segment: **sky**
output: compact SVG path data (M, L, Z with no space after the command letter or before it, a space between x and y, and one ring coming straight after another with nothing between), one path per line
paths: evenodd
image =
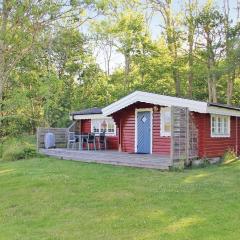
M162 20L160 15L156 14L155 14L152 19L150 26L150 31L153 39L158 39L158 38L161 34L162 30L160 26L159 26ZM111 72L115 70L114 69L118 67L123 66L124 62L124 59L122 55L115 50L114 50L112 54L111 65ZM240 5L240 0L229 0L230 14L231 18L235 21L237 21L237 2L239 2L239 7ZM98 50L96 50L96 57L97 61L101 68L105 71L104 57L103 56L102 52ZM182 9L184 1L178 0L173 0L173 11L178 12ZM223 9L224 3L225 0L215 0L214 2L217 7L221 10ZM201 5L207 2L207 0L199 0L199 4Z

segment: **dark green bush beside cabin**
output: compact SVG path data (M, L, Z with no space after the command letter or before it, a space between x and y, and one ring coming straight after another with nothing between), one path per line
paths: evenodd
M13 161L22 159L26 159L34 157L38 156L37 155L35 140L35 136L29 136L25 135L27 136L19 136L15 138L11 137L13 138L5 139L6 140L2 143L1 150L1 155L0 157L2 161Z

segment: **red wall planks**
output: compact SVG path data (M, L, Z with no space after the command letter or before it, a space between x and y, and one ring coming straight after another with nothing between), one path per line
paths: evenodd
M199 137L198 148L199 146L199 157L203 158L206 157L218 157L223 156L226 150L231 149L235 150L236 148L236 119L235 117L231 117L230 124L231 131L230 132L230 137L211 137L211 119L210 114L205 114L195 113L195 116L197 120L198 131ZM238 135L240 132L239 123L239 119L238 122Z
M119 127L121 123L121 143L122 151L127 152L135 152L135 109L138 108L153 108L154 105L145 103L136 103L114 114L113 113L113 118ZM153 116L152 143L152 152L155 154L169 155L170 153L170 147L171 143L170 137L161 137L160 134L160 107L157 112L153 112Z
M84 133L90 133L91 131L91 120L89 119L85 120L81 120L81 132Z
M107 149L116 150L118 149L118 135L114 136L107 136ZM90 133L91 131L91 120L89 119L85 120L81 120L81 132L84 133Z
M193 113L196 125L198 129L198 145L199 157L203 158L206 157L215 157L222 156L226 150L230 148L235 150L236 146L236 118L231 116L231 133L230 138L216 138L211 137L211 122L210 115L208 114ZM113 114L114 121L117 125L117 136L107 136L107 142L108 148L117 150L118 148L119 134L120 134L122 151L131 153L135 152L135 108L153 108L153 104L141 103L137 103L125 108L116 113ZM170 151L171 142L170 137L164 137L160 136L160 106L158 111L153 113L153 127L152 138L153 144L152 149L154 154L169 155ZM82 120L81 127L81 132L91 132L91 120ZM240 151L240 119L238 119L238 147ZM118 134L119 129L121 123L121 133Z
M170 137L162 137L160 134L160 111L153 113L153 149L153 153L165 155L169 155L170 153L171 141Z

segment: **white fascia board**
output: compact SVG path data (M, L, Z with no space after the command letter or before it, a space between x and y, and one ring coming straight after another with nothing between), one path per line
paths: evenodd
M77 114L73 116L73 120L80 120L95 119L111 119L111 117L107 117L102 114L97 114L81 115L77 115Z
M212 106L208 106L207 111L207 113L212 114L222 115L231 116L235 116L240 117L240 111L237 110L224 108Z
M149 93L138 91L135 92L106 107L102 109L103 113L103 115L107 116L124 108L134 103L139 102L143 102L157 105L170 107L173 106L184 107L188 107L190 111L193 111L201 113L206 113L207 111L207 103L203 102L185 99L174 97L161 95L157 94Z

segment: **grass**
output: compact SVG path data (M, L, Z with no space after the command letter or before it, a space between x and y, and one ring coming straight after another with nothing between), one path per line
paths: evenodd
M11 162L0 162L0 239L48 240L53 239L109 240L122 239L150 240L195 239L238 240L240 236L240 193L239 189L240 183L240 163L236 162L220 167L214 166L202 169L187 170L183 172L163 172L151 170L83 163L45 158L38 158Z

